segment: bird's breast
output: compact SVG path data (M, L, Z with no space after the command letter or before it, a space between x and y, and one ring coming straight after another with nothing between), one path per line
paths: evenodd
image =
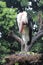
M29 35L29 26L28 28L25 24L22 31L22 34L28 35L27 34Z
M24 27L22 33L22 38L25 43L27 43L29 40L29 28L25 26Z

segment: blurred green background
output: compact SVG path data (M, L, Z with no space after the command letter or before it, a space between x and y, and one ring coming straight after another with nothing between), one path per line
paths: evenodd
M18 33L18 28L16 20L17 14L21 9L21 8L25 8L27 12L29 12L31 15L33 19L34 23L36 23L37 25L38 26L38 13L40 10L42 14L42 19L43 17L43 0L36 0L36 5L32 4L32 6L30 6L34 9L30 10L29 10L28 6L29 8L29 4L27 4L31 1L33 3L35 3L34 0L33 1L31 0L0 0L0 65L3 65L4 60L3 62L2 59L7 55L12 54L16 52L19 52L21 48L21 45L14 39L10 37L8 37L8 32L13 31L14 33L15 34L20 37L22 36ZM43 53L43 37L41 37L33 46L30 51L36 52L39 53ZM34 35L36 31L34 32L33 33L33 37ZM38 28L37 26L37 30Z

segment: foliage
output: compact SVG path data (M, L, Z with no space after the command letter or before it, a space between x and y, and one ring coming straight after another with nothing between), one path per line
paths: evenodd
M28 4L27 5L28 1L29 0L21 0L21 6L25 6L25 8Z
M17 8L7 8L6 6L6 2L4 2L0 1L0 31L2 34L2 38L0 38L0 58L3 58L6 54L10 53L9 54L14 52L15 54L15 51L19 49L18 47L18 43L16 41L14 42L10 42L10 43L7 41L3 39L3 34L6 35L10 30L14 29L14 32L16 30L17 32L16 20L17 12ZM13 48L13 52L12 50ZM1 61L0 60L0 62L1 62Z
M32 51L36 53L36 52L39 53L43 53L43 38L42 40L43 37L39 39L37 43L36 41L36 44L34 44L31 50Z
M13 31L14 33L17 34L18 36L22 36L18 33L18 27L17 27L17 23L16 23L16 16L17 16L17 12L19 12L17 11L18 10L18 7L22 8L21 7L27 7L28 4L27 4L29 2L29 0L11 0L12 1L12 3L14 2L16 2L16 6L13 4L12 5L14 5L14 8L10 8L6 6L6 0L0 0L0 32L2 33L2 38L0 38L0 63L3 64L4 61L2 63L2 60L1 60L6 55L15 53L16 51L20 51L20 44L18 44L18 42L14 40L12 41L11 37L10 39L8 38L7 40L3 38L3 33L4 35L8 34L9 31ZM31 51L37 52L38 54L39 52L43 52L43 44L42 43L43 43L43 37L38 40L38 42L35 43L32 48ZM38 12L33 10L33 9L30 11L30 10L25 10L30 13L31 16L32 16L33 20L36 24L38 24ZM40 6L42 7L43 4L43 0L40 0L40 2L38 3L38 5L40 9L39 10L41 9L43 11L42 8L40 8ZM19 5L17 5L17 3L19 2L21 6L21 7ZM43 13L42 13L42 17L43 17ZM35 33L33 32L33 36ZM7 0L9 2L9 0ZM9 4L10 5L11 3ZM16 7L16 6L18 6ZM36 31L35 31L36 32ZM9 42L10 41L10 42Z
M5 31L9 31L10 28L14 26L15 26L16 18L17 13L16 10L18 9L14 8L15 9L11 8L7 8L5 5L5 2L0 2L0 8L1 6L0 11L0 26L2 26L4 30Z

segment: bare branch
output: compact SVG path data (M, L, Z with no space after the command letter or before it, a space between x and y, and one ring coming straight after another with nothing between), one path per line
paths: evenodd
M38 41L39 38L43 37L43 30L40 30L32 39L31 43L28 49L30 50L33 45L36 41Z
M30 50L34 43L41 37L43 37L43 30L40 30L32 39L32 40L29 46L28 45L29 50ZM12 37L21 44L23 44L23 40L12 32L12 35L11 33L10 31L9 36Z
M8 38L9 36L13 38L18 42L21 44L22 42L23 44L23 41L20 37L13 33L15 32L11 31L9 32L8 33Z

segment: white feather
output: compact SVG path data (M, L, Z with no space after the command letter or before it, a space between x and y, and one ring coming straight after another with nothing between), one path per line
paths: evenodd
M20 31L21 27L22 22L27 23L28 23L27 12L26 11L22 11L24 12L20 12L17 16L17 20L19 29ZM29 41L29 28L28 27L24 27L24 31L22 33L22 38L25 44L26 43Z

